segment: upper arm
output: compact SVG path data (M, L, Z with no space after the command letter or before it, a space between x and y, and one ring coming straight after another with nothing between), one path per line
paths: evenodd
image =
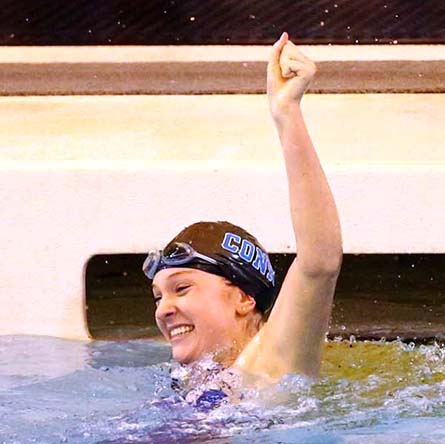
M306 274L296 258L289 269L269 318L258 335L240 356L238 360L239 367L250 373L266 375L273 378L280 378L283 374L296 372L311 376L317 376L319 369L324 339L328 326L338 272L320 272L312 274Z

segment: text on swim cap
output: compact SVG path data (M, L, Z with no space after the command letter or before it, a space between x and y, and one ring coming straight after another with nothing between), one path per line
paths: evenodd
M275 286L275 273L270 262L268 255L262 250L247 239L242 239L240 236L233 233L227 232L221 245L223 249L232 253L237 254L245 261L252 264L252 266L262 274L270 282Z

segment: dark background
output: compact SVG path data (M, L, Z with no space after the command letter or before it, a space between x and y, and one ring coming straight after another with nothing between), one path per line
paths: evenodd
M360 339L400 338L404 340L421 342L431 340L442 341L445 337L445 254L366 254L358 255L346 254L344 258L335 296L333 314L329 331L330 337L349 338L351 334ZM159 334L154 322L154 306L150 283L141 270L146 254L95 255L88 263L86 275L87 318L90 334L97 339L125 339L155 336ZM280 287L291 261L295 258L295 254L270 254L271 261L276 271L277 282Z
M270 44L285 30L289 32L292 39L301 43L321 44L332 43L340 44L363 43L445 43L445 0L219 0L69 0L15 1L0 1L0 45L146 45L219 44Z

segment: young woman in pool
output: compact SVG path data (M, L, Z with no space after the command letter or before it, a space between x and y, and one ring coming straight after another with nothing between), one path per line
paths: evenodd
M332 194L305 126L300 107L300 101L315 73L315 65L288 40L288 36L285 32L273 46L267 69L267 91L271 113L278 131L287 170L293 228L298 244L298 256L290 267L267 321L263 321L264 314L272 305L275 287L275 274L265 251L255 238L242 229L227 222L203 222L191 225L178 234L162 251L150 253L144 264L144 272L151 279L157 309L155 316L159 329L171 345L174 360L186 364L195 362L209 354L224 366L238 369L248 374L275 380L288 373L299 373L311 376L318 375L323 344L329 321L333 296L342 258L342 244L339 220Z

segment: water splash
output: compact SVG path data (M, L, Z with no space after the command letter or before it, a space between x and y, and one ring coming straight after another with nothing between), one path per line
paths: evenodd
M440 443L445 437L445 428L441 424L445 411L445 349L439 344L422 345L406 344L400 341L374 341L338 340L327 342L321 380L314 381L295 375L286 375L279 384L260 391L237 386L234 375L229 383L235 386L239 397L206 412L196 409L187 397L191 390L182 393L172 388L172 376L179 366L168 363L169 349L163 345L150 340L140 341L82 343L51 338L5 337L0 339L1 360L0 365L0 441L8 443L42 443L68 442L72 444L110 443L211 442L251 443L305 442L342 443L363 442L365 438L374 442L416 443L425 442ZM60 371L60 362L70 356L71 367ZM203 389L197 375L193 375L194 390Z

